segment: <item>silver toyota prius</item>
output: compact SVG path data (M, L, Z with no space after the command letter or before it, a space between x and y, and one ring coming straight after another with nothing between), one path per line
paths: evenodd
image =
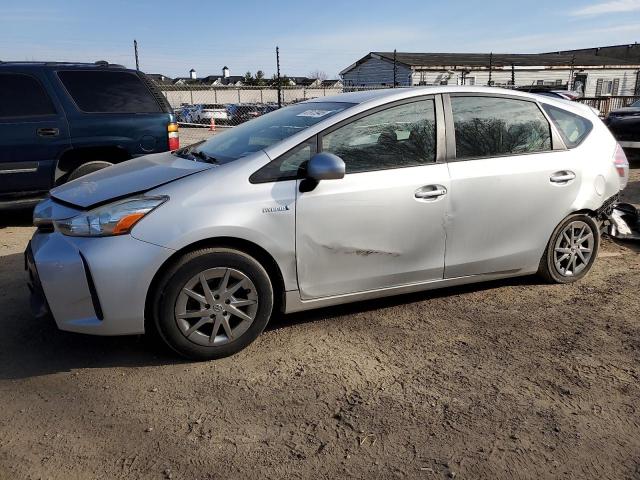
M430 87L349 93L310 100L283 108L180 150L138 158L83 177L55 189L34 211L35 233L25 254L33 305L38 314L51 313L61 330L101 335L153 334L182 356L197 359L219 358L240 351L260 335L274 312L293 312L397 294L537 273L549 282L566 283L578 280L590 270L598 252L602 219L628 180L628 164L623 152L602 122L585 105L508 90L472 87Z

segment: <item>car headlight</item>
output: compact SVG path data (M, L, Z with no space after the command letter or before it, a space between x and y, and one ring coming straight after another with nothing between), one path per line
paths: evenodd
M71 236L97 237L121 235L129 233L135 224L152 211L170 198L166 196L153 197L139 196L125 199L102 206L68 219L55 221L55 226L61 233Z

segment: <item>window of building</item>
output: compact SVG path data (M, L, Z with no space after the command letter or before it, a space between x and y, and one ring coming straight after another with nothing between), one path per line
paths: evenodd
M456 139L456 152L459 159L521 154L551 150L551 140L550 125L536 103L506 98L490 97L452 97L451 101Z
M30 116L51 115L56 113L53 103L41 84L37 79L29 75L21 74L0 74L0 117L23 117Z
M363 117L322 136L322 150L336 154L343 159L346 165L346 174L377 170L424 165L436 161L436 134L435 109L433 100L424 100L394 107Z

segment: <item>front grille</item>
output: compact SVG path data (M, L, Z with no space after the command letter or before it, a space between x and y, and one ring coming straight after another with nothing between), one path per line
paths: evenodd
M53 233L54 231L54 227L53 222L42 222L37 225L36 225L38 233Z

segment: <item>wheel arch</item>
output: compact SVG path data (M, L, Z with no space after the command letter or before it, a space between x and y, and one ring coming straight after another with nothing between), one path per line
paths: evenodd
M155 274L147 290L144 313L145 321L145 331L150 331L147 327L147 322L151 320L153 307L152 303L153 293L164 273L170 268L183 256L188 253L205 248L227 248L237 250L251 256L263 266L273 283L274 295L274 301L273 312L284 312L285 306L285 295L284 278L279 266L271 254L270 254L262 247L251 241L235 237L229 237L223 236L201 240L185 246L179 250L175 251L162 265Z
M71 148L64 151L57 160L54 175L54 184L58 185L64 182L70 173L78 167L88 162L100 160L115 163L119 163L132 158L128 151L124 147L115 146L98 146Z

